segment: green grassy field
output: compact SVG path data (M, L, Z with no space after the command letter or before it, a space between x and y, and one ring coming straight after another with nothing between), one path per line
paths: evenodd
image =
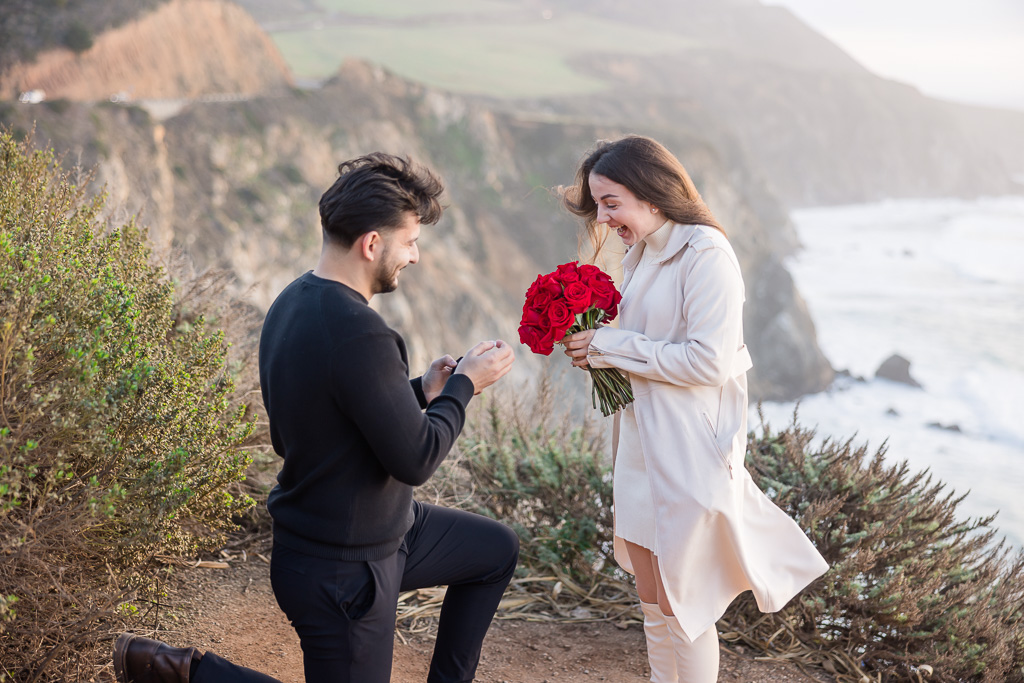
M318 4L330 13L338 12L369 17L394 18L402 18L433 15L454 14L462 15L473 14L507 13L510 7L508 3L497 0L432 0L428 3L421 0L319 0Z
M600 53L653 55L684 50L690 45L666 32L639 28L576 13L557 13L549 18L498 1L445 0L427 5L409 0L376 3L371 0L321 0L322 6L360 20L325 15L318 24L299 30L281 31L271 34L298 78L321 79L333 74L345 58L359 58L378 63L400 75L451 91L506 97L535 97L597 93L608 86L605 81L573 71L569 58Z

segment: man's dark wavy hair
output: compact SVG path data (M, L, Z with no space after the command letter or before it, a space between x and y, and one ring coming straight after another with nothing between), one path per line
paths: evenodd
M409 159L380 152L375 152L340 164L338 168L340 176L322 196L319 203L320 216L325 240L349 249L361 235L374 231L384 231L400 227L409 212L415 213L423 224L436 224L443 214L443 208L439 199L445 188L439 178L428 169Z

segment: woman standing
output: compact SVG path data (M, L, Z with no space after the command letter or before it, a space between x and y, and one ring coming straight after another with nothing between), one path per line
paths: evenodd
M775 612L829 567L799 527L758 489L743 466L747 431L746 371L753 366L742 336L743 282L734 250L678 160L664 146L646 137L632 136L601 144L584 160L564 200L569 210L585 219L587 230L598 245L598 224L615 230L629 250L624 256L620 329L605 327L573 334L565 340L565 352L577 367L616 368L628 373L636 400L617 414L613 441L615 532L615 557L635 577L642 608L653 682L701 683L718 680L719 649L715 624L738 593L751 589L762 612Z

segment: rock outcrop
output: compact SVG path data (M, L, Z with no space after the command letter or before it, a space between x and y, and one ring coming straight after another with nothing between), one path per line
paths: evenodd
M270 38L262 31L253 18L240 7L224 0L173 0L145 15L96 37L93 46L79 55L63 47L43 52L32 63L18 63L0 72L0 97L15 99L20 91L37 89L45 91L47 98L86 101L106 100L112 96L134 99L173 99L225 94L252 95L284 87L291 83L290 72Z
M905 384L920 389L922 385L910 375L910 361L899 354L893 354L882 363L876 371L875 377L895 382Z

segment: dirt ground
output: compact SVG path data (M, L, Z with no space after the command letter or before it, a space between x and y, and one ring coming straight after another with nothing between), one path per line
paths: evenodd
M188 608L159 615L160 632L146 634L178 646L193 645L273 676L284 683L303 683L301 654L297 637L277 605L270 586L269 565L257 556L249 556L245 562L234 562L227 568L190 568L178 570L178 598L185 597ZM649 680L642 627L638 624L623 626L605 622L554 623L499 619L494 622L485 642L477 680L483 683L558 682L579 683L597 681L620 683L638 683ZM822 672L809 676L791 664L756 660L751 654L723 648L719 681L723 683L781 683L834 680ZM424 681L433 644L429 634L396 636L392 682L397 683L418 683Z

